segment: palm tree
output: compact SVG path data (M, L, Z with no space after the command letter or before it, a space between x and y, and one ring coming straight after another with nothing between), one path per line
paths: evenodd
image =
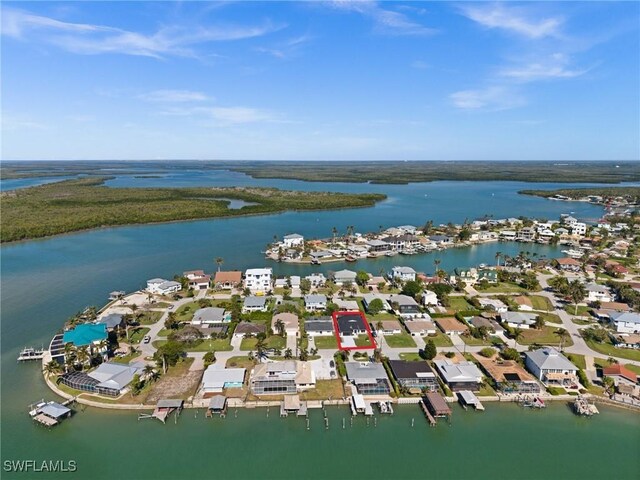
M332 244L335 245L335 239L338 232L337 228L334 226L332 229L332 235L333 237Z
M155 371L153 366L151 365L145 365L145 367L143 369L143 377L149 379L152 374Z
M275 326L276 330L280 336L284 336L284 330L285 326L283 321L280 319L279 319L275 322Z
M264 351L266 347L266 343L264 339L260 338L258 338L255 346L257 358L260 359L263 357Z
M560 348L562 352L563 350L564 343L570 336L569 332L566 329L562 328L558 328L554 333L561 338L561 346Z
M497 265L499 268L500 264L500 260L502 256L502 252L496 252L495 257L495 258L497 261Z
M292 350L289 348L287 348L284 353L284 358L287 359L291 359L293 355L292 354Z
M77 355L76 359L79 364L84 366L86 362L87 362L89 358L89 354L87 346L83 346L77 349Z
M518 340L522 339L523 335L522 329L518 328L516 328L513 333L514 344L514 348L518 345L516 345L518 341Z
M52 360L45 364L43 371L47 376L60 373L62 369L61 365L56 361Z
M579 280L575 280L569 283L569 296L572 300L574 304L575 308L574 315L577 315L577 311L578 303L584 299L587 294L585 286Z
M224 262L224 259L221 257L216 257L215 260L215 262L218 268L218 272L219 270L220 272L221 266Z
M441 260L436 258L433 262L434 264L435 271L435 275L438 276L439 266L441 264Z

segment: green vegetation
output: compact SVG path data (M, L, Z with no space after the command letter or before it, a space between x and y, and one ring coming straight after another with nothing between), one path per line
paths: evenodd
M466 344L470 346L485 346L493 345L493 342L488 339L478 338L475 337L471 335L460 335L460 337L463 341Z
M594 321L581 319L576 317L572 317L571 320L574 324L581 325L590 325L594 324Z
M360 334L355 340L355 342L356 346L361 347L367 347L372 346L371 339L370 341L369 335L365 334Z
M553 310L553 306L551 302L547 297L536 295L532 295L528 297L532 304L534 310L544 311L548 311Z
M591 308L587 306L579 305L577 307L577 313L574 305L565 305L564 308L565 312L566 312L571 315L583 316L590 317L590 314Z
M314 340L317 350L323 349L327 349L336 350L338 347L336 336L332 335L327 336L314 336Z
M563 395L567 394L566 390L564 388L560 387L547 387L547 391L552 395L555 396L559 395Z
M472 310L473 306L467 302L465 298L461 296L449 296L448 298L449 302L449 306L451 310L458 311L463 311Z
M480 289L476 287L476 289L485 293L523 293L527 291L526 289L515 283L509 282L499 282L495 284L490 284L485 288Z
M139 310L136 314L136 320L142 325L151 325L157 323L160 319L163 313L164 312L158 311L146 310Z
M179 322L188 322L192 320L195 312L201 308L196 300L182 305L175 312L175 319Z
M540 330L532 328L522 330L521 338L516 341L522 345L529 345L533 344L546 345L559 345L563 342L561 336L556 333L557 329L556 327L549 326L545 326ZM568 335L564 340L564 348L573 345L573 341Z
M204 339L193 345L187 346L183 346L185 352L197 352L220 351L231 351L232 349L229 339ZM152 343L157 348L168 342L166 340L157 340Z
M479 352L480 355L486 358L490 358L494 356L496 352L497 351L493 348L489 347L482 348Z
M406 333L402 333L400 334L390 335L386 335L384 338L388 345L392 348L405 348L416 347L416 343L410 335Z
M586 365L585 356L580 354L567 354L567 358L575 365L576 365L579 369L586 370Z
M286 191L272 188L112 188L102 185L109 177L97 177L70 180L13 191L0 197L0 207L3 213L0 219L0 242L8 242L43 237L100 227L235 216L281 212L289 210L321 210L371 206L387 197L381 194L351 194L320 192ZM228 209L228 199L239 200L252 203L239 209Z
M482 384L480 389L477 393L476 395L479 396L495 396L496 394L495 390L487 383L483 383L485 384Z
M338 378L339 379L327 380L318 380L314 389L303 392L300 393L300 399L304 401L311 400L334 399L343 398L345 395L342 379Z
M615 347L608 338L603 342L599 342L593 339L589 339L585 338L586 345L593 350L606 355L613 357L625 358L631 360L640 361L640 351L632 349L620 348Z
M277 335L273 335L265 339L265 348L270 349L284 349L286 346L286 342L285 338ZM255 336L250 338L244 338L241 343L240 349L244 351L248 351L255 350L258 340Z
M150 330L150 328L138 327L137 328L130 330L129 341L129 343L134 344L139 344L142 339Z
M419 353L400 353L398 357L402 360L409 361L422 361L425 360L421 357Z
M432 340L436 347L445 347L454 346L450 338L450 337L441 332L437 332L436 335L431 335L423 337L425 343Z
M640 187L589 187L591 188L568 189L546 190L523 190L517 193L538 196L548 198L556 195L560 195L568 197L572 199L579 199L588 196L615 197L626 197L631 201L636 202L640 200Z
M561 325L562 325L562 321L558 315L549 313L544 313L540 312L536 314L546 323Z
M240 368L251 369L255 364L255 360L251 359L247 356L235 356L229 358L226 362L225 368Z

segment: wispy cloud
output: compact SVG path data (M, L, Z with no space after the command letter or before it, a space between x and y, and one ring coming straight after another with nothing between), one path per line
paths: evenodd
M285 41L281 42L269 47L265 46L257 47L255 49L256 51L270 55L279 59L287 59L295 56L300 53L301 48L310 41L313 39L310 35L305 34L291 38Z
M483 89L467 90L458 91L450 94L450 99L455 107L465 110L480 110L495 111L506 110L522 106L526 103L524 97L515 89L505 86L491 86Z
M5 111L0 118L0 126L2 131L27 130L45 130L50 129L48 125L33 120L23 115L14 115Z
M485 27L504 30L524 36L531 39L538 39L546 37L554 37L559 35L561 26L563 25L564 19L560 17L553 17L537 18L528 10L522 7L516 6L508 6L501 4L485 4L481 5L467 5L460 8L461 13L468 18Z
M259 37L283 28L285 25L277 25L267 21L260 25L252 26L226 25L209 26L193 25L185 26L179 25L167 26L149 34L131 31L111 26L66 22L16 9L5 7L2 11L2 35L27 41L36 41L56 46L73 53L91 55L112 53L160 58L167 56L197 56L193 48L198 45L213 42L236 40Z
M550 58L539 62L527 63L522 65L502 68L499 72L500 76L512 79L521 82L527 82L550 79L562 79L578 77L586 73L589 69L569 69L566 64L565 56L560 54L556 54Z
M174 116L191 117L216 121L218 126L224 126L264 122L268 122L285 123L280 115L274 113L266 110L249 107L239 106L232 106L228 107L218 106L208 106L206 107L177 107L166 109L161 112L162 115Z
M142 94L137 97L148 102L168 103L197 102L211 100L212 98L200 92L185 90L156 90Z
M378 2L374 1L342 0L336 0L328 4L335 9L358 13L373 19L375 30L380 33L396 35L427 35L436 33L437 30L423 25L410 19L407 15L399 12L383 8Z

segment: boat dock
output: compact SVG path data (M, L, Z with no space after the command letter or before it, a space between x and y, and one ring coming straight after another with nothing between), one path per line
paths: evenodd
M472 406L475 410L480 411L485 411L484 407L477 397L473 392L466 390L457 392L459 402L466 410L468 406Z
M432 427L437 425L437 421L435 419L431 414L425 404L423 400L420 400L419 403L423 412L425 415L429 423Z
M579 415L589 417L595 414L599 414L597 407L593 403L589 403L587 399L582 396L578 396L574 402L573 407L575 413Z
M379 410L381 414L386 414L393 415L394 412L392 404L390 401L382 401L382 400L378 402L378 404Z
M36 422L49 428L58 425L63 420L70 417L72 414L72 410L66 406L76 400L74 398L61 404L53 401L46 402L43 400L35 404L29 405L29 415Z
M451 416L452 412L444 398L439 393L433 392L428 392L422 399L420 404L432 427L437 424L437 418L446 418L449 423L451 423Z
M171 413L175 411L175 420L177 424L177 419L182 409L183 409L184 401L180 399L162 399L157 401L156 407L152 414L139 414L138 420L143 419L151 418L155 418L159 420L163 423L166 423L166 419Z
M542 409L547 407L543 399L539 397L531 397L527 395L521 399L521 406L536 409Z
M35 360L41 360L43 357L46 351L44 348L36 349L31 347L27 347L22 350L19 355L17 359L18 362L28 361Z

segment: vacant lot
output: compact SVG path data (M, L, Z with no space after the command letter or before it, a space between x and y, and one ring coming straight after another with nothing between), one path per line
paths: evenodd
M416 347L416 343L410 335L405 333L390 335L386 335L384 338L388 345L393 348L407 348Z
M314 337L315 345L318 350L322 349L326 349L337 350L338 346L336 337L333 335L329 336L318 336Z

